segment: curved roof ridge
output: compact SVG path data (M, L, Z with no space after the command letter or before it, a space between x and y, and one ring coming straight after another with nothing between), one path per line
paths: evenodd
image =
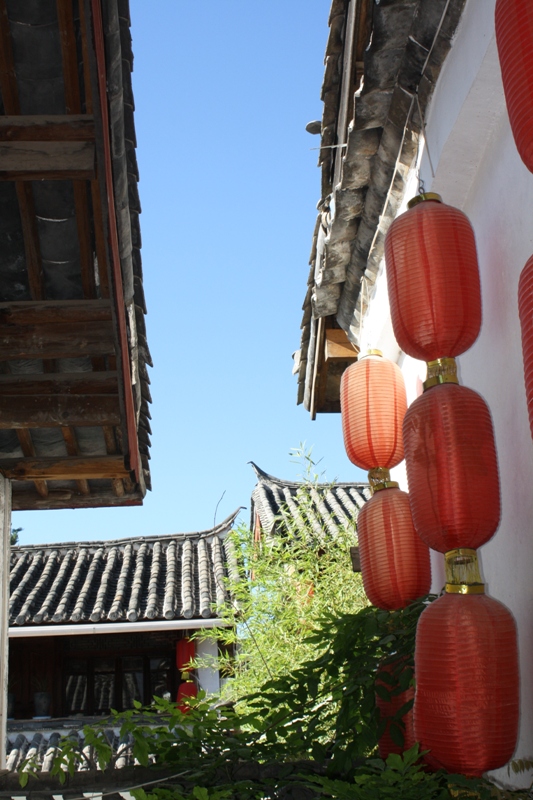
M86 546L91 548L121 546L131 543L137 543L163 541L169 541L176 538L182 538L199 539L222 534L229 530L240 512L244 507L240 506L220 523L212 528L197 532L193 532L132 536L114 539L63 542L59 543L53 543L12 545L11 549L12 553L20 553L24 551L32 551L55 549L80 548Z
M340 482L334 479L331 481L318 482L302 480L298 481L286 480L278 478L266 472L259 467L252 461L249 462L260 481L274 484L279 486L283 486L293 488L298 488L307 485L319 488L328 488L333 486L345 488L346 487L358 487L365 488L369 486L368 481L360 481Z

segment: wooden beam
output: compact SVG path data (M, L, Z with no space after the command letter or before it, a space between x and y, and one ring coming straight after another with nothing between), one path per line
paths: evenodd
M16 397L58 395L118 395L118 376L116 372L78 372L73 373L19 374L0 374L0 403L2 398L12 396Z
M114 335L112 323L85 322L42 325L22 326L12 329L0 328L0 360L27 359L36 358L49 359L107 355L114 353Z
M121 419L119 399L118 395L92 395L10 395L0 396L0 430L31 428L45 428L63 426L75 426L82 427L120 424Z
M0 180L17 181L50 180L64 180L68 179L91 180L95 175L95 149L93 144L88 142L39 142L16 141L0 143Z
M110 507L125 507L142 505L143 499L140 492L118 496L109 490L94 489L90 495L84 495L68 490L61 489L55 490L50 488L48 498L40 497L36 491L18 491L16 484L13 494L13 510L37 510L89 508Z
M58 142L62 141L75 142L95 142L95 125L93 116L86 114L54 115L10 115L0 116L0 142Z
M54 458L0 458L0 473L13 480L32 481L36 479L49 480L108 479L128 477L130 472L126 469L123 456L80 456L78 457Z
M21 301L0 303L0 327L5 326L33 325L62 323L89 322L106 322L112 320L111 305L110 300L44 300L39 302Z

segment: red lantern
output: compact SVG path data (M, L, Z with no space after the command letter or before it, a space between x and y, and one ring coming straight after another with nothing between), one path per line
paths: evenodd
M407 677L411 676L413 671L409 666L402 669L402 663L397 661L387 664L381 664L378 669L376 680L376 705L380 712L380 719L386 721L385 731L380 738L378 744L380 757L385 760L390 753L400 754L412 747L416 741L414 733L413 714L412 708L401 717L404 726L403 735L403 745L399 745L391 736L391 723L394 724L394 718L406 703L413 700L415 691L413 686L409 686L402 691L398 683L407 673ZM384 691L389 694L390 700L379 694ZM387 676L392 676L392 681Z
M177 699L177 703L179 710L185 713L189 710L190 706L186 698L195 698L198 694L198 689L195 682L186 681L181 683L178 689Z
M500 767L511 758L516 744L519 710L519 681L516 627L511 613L499 602L482 594L476 595L446 594L430 605L422 614L417 629L415 656L416 692L414 710L415 736L422 750L431 750L425 760L432 766L472 776L479 776L487 770Z
M495 12L496 37L504 91L510 123L519 155L528 169L533 172L533 7L530 0L497 0Z
M347 454L352 463L366 470L378 467L390 469L400 463L404 457L402 435L402 423L407 407L405 387L402 374L398 366L380 355L368 355L346 369L341 378L341 407L344 441Z
M430 556L428 548L417 534L413 525L408 495L397 487L381 489L363 506L359 513L357 526L361 572L365 591L372 604L380 608L390 610L402 608L419 597L429 593L431 581Z
M480 284L474 233L466 216L459 210L441 203L437 194L419 196L428 199L421 202L416 198L417 203L393 222L385 240L386 269L392 321L395 337L403 351L414 358L430 361L445 357L454 357L466 351L476 341L481 325L481 305Z
M187 637L185 637L177 641L176 648L176 666L179 672L187 672L191 671L190 662L195 658L195 642Z
M520 276L518 292L519 313L522 337L522 347L526 396L531 434L533 438L533 257L531 257L526 264Z
M491 415L483 398L469 388L453 384L445 384L428 390L411 405L406 415L403 430L410 501L414 525L420 537L433 549L444 552L457 548L478 548L490 539L498 527L500 516L500 498L497 460Z

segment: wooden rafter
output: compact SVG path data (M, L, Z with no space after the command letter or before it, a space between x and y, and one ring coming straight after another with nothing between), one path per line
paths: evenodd
M26 263L31 298L38 300L44 298L44 288L42 264L32 188L28 183L16 182L16 190L23 232ZM0 88L4 105L4 112L9 115L20 115L20 105L14 63L11 38L5 0L0 0Z
M75 432L71 427L62 427L62 434L67 450L68 456L80 456L79 448ZM82 495L89 495L90 493L89 482L85 479L77 479L76 484L78 489Z
M23 429L18 429L17 434L24 457L35 457L36 455L30 431ZM46 498L48 495L48 487L46 481L42 480L35 480L34 483L36 490L41 497Z
M78 72L78 61L72 0L57 0L56 5L57 9L62 53L66 108L68 113L81 114L82 110L82 102ZM96 296L96 284L95 280L88 194L85 182L74 180L74 197L79 243L82 283L85 298L91 298Z

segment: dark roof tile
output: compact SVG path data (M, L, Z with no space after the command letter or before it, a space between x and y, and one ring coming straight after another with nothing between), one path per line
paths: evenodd
M226 538L237 516L237 512L213 529L199 533L109 541L12 547L10 586L10 625L72 624L151 620L215 618L228 600L225 579L227 574L238 576L236 555Z

